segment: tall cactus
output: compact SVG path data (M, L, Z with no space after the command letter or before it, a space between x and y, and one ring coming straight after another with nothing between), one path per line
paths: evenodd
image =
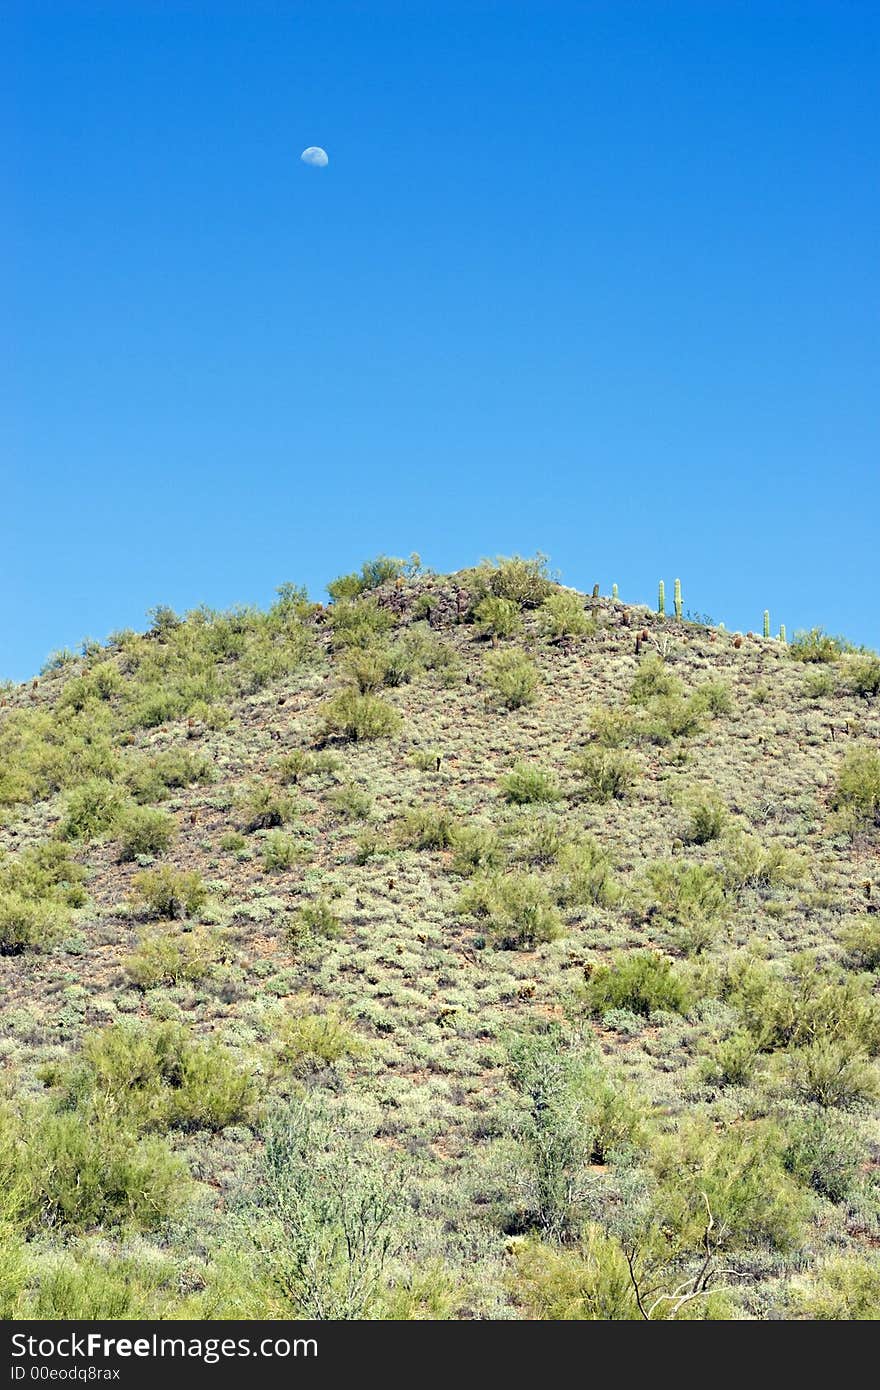
M619 591L617 583L612 583L612 597L615 601L619 599Z
M674 604L675 616L679 621L682 617L682 598L681 581L677 577L674 582Z
M658 598L658 614L665 617L665 585L662 579L659 581Z
M769 610L764 610L763 621L763 634L764 638L770 638L771 634L770 629L770 614Z
M786 626L781 623L779 633L779 639L783 644L787 644L787 637Z

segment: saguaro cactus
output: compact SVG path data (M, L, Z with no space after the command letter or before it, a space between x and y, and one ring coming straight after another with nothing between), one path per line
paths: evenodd
M619 592L617 583L612 583L612 597L615 601L619 599Z
M769 638L771 634L770 629L770 614L769 610L764 610L763 621L763 634L764 638Z
M660 579L658 591L658 614L665 617L665 585L663 580Z
M782 643L785 644L787 643L787 637L786 626L781 623L779 633L779 638Z
M682 616L682 598L681 581L677 577L674 582L674 607L676 618L680 620Z

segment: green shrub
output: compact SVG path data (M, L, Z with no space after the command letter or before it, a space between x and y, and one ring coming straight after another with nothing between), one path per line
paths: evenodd
M245 851L247 851L248 841L244 835L237 831L233 830L225 832L220 838L218 843L220 850L230 853L241 854Z
M597 966L589 977L584 988L584 1000L591 1013L602 1015L614 1009L627 1009L634 1013L647 1016L656 1011L663 1011L684 1014L692 1003L692 991L678 968L667 958L651 951L636 951L615 954L610 964Z
M633 743L638 735L638 720L630 710L598 707L591 711L588 721L588 730L593 741L601 748L618 749Z
M334 648L372 647L394 627L394 615L390 610L379 606L373 598L334 603L328 616Z
M821 665L807 670L804 676L803 685L803 692L805 697L812 700L820 700L834 695L837 687L837 679L834 670Z
M843 1041L821 1038L806 1045L790 1049L787 1055L786 1083L791 1086L793 1093L802 1099L825 1107L832 1106L847 1108L880 1097L880 1076L876 1066L849 1040Z
M505 708L512 710L533 704L537 697L537 692L541 679L538 669L530 658L522 651L515 649L505 649L488 654L485 663L485 677L487 685L497 696Z
M689 702L692 710L697 714L705 712L714 717L730 715L733 711L733 701L732 694L729 684L721 680L710 680L700 684L694 692Z
M120 860L134 860L140 855L160 855L167 851L178 832L174 819L163 811L138 805L123 813L118 823L118 831L120 843Z
M501 788L505 801L519 805L550 803L558 800L561 795L560 787L553 773L540 767L520 762L515 765L512 771L501 779Z
M678 695L657 696L646 703L638 727L638 736L641 740L661 746L700 733L703 727L702 717L705 709L695 695L687 700Z
M243 831L248 834L261 830L275 829L290 821L294 815L295 808L293 799L270 783L264 782L254 782L247 787L239 797L237 807L239 820Z
M721 799L711 794L698 794L692 798L688 807L688 820L683 836L685 843L702 845L718 839L724 829L727 819L727 809Z
M361 571L342 576L327 585L327 591L334 602L355 598L394 580L403 575L409 570L417 568L417 557L413 556L409 562L402 559L382 555L366 562L361 566Z
M91 778L68 793L61 832L65 838L91 840L110 832L116 825L125 806L125 794L119 786L106 779Z
M467 876L480 872L497 868L504 862L504 851L496 831L490 826L477 823L453 826L451 845L453 851L452 866L453 872Z
M399 1169L391 1168L384 1153L346 1133L337 1114L315 1099L294 1101L286 1110L274 1112L266 1128L265 1145L253 1186L252 1208L247 1217L263 1269L278 1291L288 1315L306 1319L358 1320L370 1317L375 1310L389 1259L398 1253L402 1240L396 1227L408 1197Z
M289 835L277 830L271 832L263 842L261 852L263 869L266 873L288 870L301 861L303 856L300 844Z
M28 1253L20 1232L9 1222L3 1219L0 1223L0 1321L10 1321L19 1316L25 1289L30 1271Z
M82 885L86 870L70 859L67 846L56 840L50 840L25 850L8 859L0 859L0 954L17 954L26 949L44 950L55 942L70 922L70 909L83 906L87 898Z
M30 1288L23 1309L29 1319L55 1321L134 1320L148 1316L168 1316L168 1310L176 1305L176 1291L170 1284L168 1270L164 1263L133 1259L111 1258L104 1254L80 1253L78 1249L76 1255L66 1253L60 1261L41 1263L37 1283Z
M880 824L880 752L868 746L851 748L846 754L839 772L831 801L833 809L851 815L854 825L865 826Z
M839 1044L854 1054L880 1055L880 1002L872 996L870 977L840 976L818 969L814 955L804 955L794 960L790 979L764 962L747 958L732 958L727 967L727 978L724 990L727 1000L756 1038L762 1051L806 1047L817 1041Z
M513 1299L523 1310L527 1318L545 1320L593 1320L598 1321L641 1320L627 1260L619 1244L596 1227L588 1227L582 1246L575 1249L552 1246L529 1240L517 1246L515 1252L516 1273L512 1283Z
M546 597L539 610L545 635L555 639L571 636L576 637L592 635L597 631L597 623L585 611L581 597L577 593L559 590Z
M385 685L392 667L393 657L391 648L387 647L367 646L365 647L353 647L346 652L341 664L345 677L353 683L362 694L374 692Z
M48 1228L79 1232L101 1227L121 1225L144 1230L156 1229L179 1210L187 1192L188 1176L184 1162L170 1151L164 1139L152 1136L140 1138L111 1115L98 1117L33 1105L20 1116L6 1115L0 1144L0 1182L4 1191L15 1192L19 1221L26 1232L36 1234Z
M52 1087L59 1111L75 1111L81 1123L93 1119L98 1124L109 1118L121 1128L140 1133L171 1128L219 1130L231 1124L247 1121L256 1098L255 1086L248 1069L238 1067L224 1047L215 1041L196 1042L183 1027L172 1023L144 1023L125 1021L86 1036L80 1056L62 1065L44 1069L44 1081Z
M134 905L144 907L149 915L169 919L194 916L207 900L207 890L199 873L195 871L180 871L168 865L163 865L157 868L145 870L135 875L131 881Z
M580 753L573 762L573 767L579 778L578 794L590 801L605 804L613 800L622 800L627 797L635 783L638 770L633 760L615 748L591 748Z
M851 644L844 638L831 636L818 627L808 630L800 630L795 633L787 649L791 658L797 661L808 663L828 663L836 661L841 655L852 650Z
M525 835L516 842L514 856L516 860L533 865L546 865L555 862L570 840L562 819L549 815L540 817L530 816L524 817L521 823L525 826Z
M553 585L548 576L548 562L545 556L539 554L532 558L515 557L509 558L499 557L494 565L484 562L484 571L491 594L511 601L521 608L538 608L553 590Z
M880 693L880 657L873 654L848 660L844 668L844 675L847 688L854 693L867 699Z
M442 765L442 754L438 748L416 748L411 755L411 764L422 772L438 772Z
M478 629L482 635L495 639L513 637L523 630L520 606L511 600L490 594L479 603L475 610L475 619Z
M333 938L341 935L342 927L340 919L326 898L320 897L312 902L304 904L299 910L291 924L289 932L291 943L295 945L313 938Z
M807 1320L880 1320L880 1262L873 1256L842 1256L826 1262L810 1281L793 1289L791 1295L792 1316Z
M208 784L214 779L214 767L206 756L192 753L184 748L173 748L136 762L127 776L128 785L136 801L143 803L163 800L171 791L195 784Z
M644 705L659 697L683 697L684 687L679 677L669 671L662 657L652 653L641 659L630 689L630 699L634 704Z
M418 850L440 850L448 848L453 844L455 832L455 819L448 809L437 806L418 806L406 810L398 828L398 837L401 845Z
M50 897L71 907L82 907L87 900L83 885L87 875L86 869L71 859L67 845L53 839L44 841L22 851L15 857L4 862L0 857L0 884L19 890L30 897Z
M398 641L390 645L375 644L348 648L342 662L343 672L362 694L374 692L384 686L398 687L416 678L435 666L448 664L440 656L442 645L432 634L423 633L420 625L415 625Z
M704 1079L713 1085L746 1085L753 1078L759 1053L758 1041L750 1031L742 1029L725 1038L709 1044L701 1065L701 1072Z
M510 1047L510 1083L528 1105L519 1133L519 1146L524 1163L525 1195L530 1225L538 1225L547 1236L569 1240L577 1231L583 1218L583 1199L577 1196L584 1189L587 1167L641 1147L645 1138L644 1114L627 1089L607 1075L592 1045L586 1045L580 1035L566 1036L556 1027L545 1032L520 1035Z
M136 951L125 961L125 971L132 984L144 991L161 986L173 986L181 982L197 982L205 977L222 956L222 949L215 933L201 928L188 932L162 928L146 932L141 936Z
M723 871L726 884L733 890L738 892L747 887L765 889L781 886L794 886L803 878L806 871L806 862L800 855L777 844L765 847L758 838L738 829L726 839L724 848Z
M567 906L582 906L590 904L609 906L617 900L619 893L614 882L610 856L591 836L585 836L577 841L563 847L558 857L557 895L560 902Z
M728 911L723 879L718 869L712 866L668 860L651 863L646 872L650 898L649 915L654 916L670 928L675 942L684 952L696 954L712 944Z
M708 1242L717 1253L746 1248L769 1248L785 1252L799 1247L810 1204L783 1164L784 1138L777 1128L766 1121L719 1130L703 1119L684 1123L676 1134L660 1139L651 1158L657 1183L654 1200L657 1222L672 1234L682 1249L705 1250L709 1213L713 1223Z
M880 915L869 915L865 914L849 920L841 930L840 940L848 958L848 963L858 970L876 971L880 970Z
M274 767L274 771L278 781L284 785L295 785L306 779L313 771L314 754L303 748L295 748L278 760Z
M331 1009L323 1013L298 1013L283 1020L279 1028L277 1043L277 1062L282 1070L296 1075L325 1066L331 1066L341 1061L361 1057L365 1052L364 1044L338 1009Z
M786 1142L782 1157L784 1166L799 1182L835 1203L847 1201L853 1193L864 1154L863 1138L850 1118L836 1112L818 1111L812 1107L795 1114L786 1125Z
M494 943L504 949L527 947L554 940L561 934L562 926L559 915L542 880L534 875L519 871L512 871L506 874L485 875L474 879L463 891L458 902L458 912L486 919L489 932Z
M362 787L353 783L345 783L331 791L327 799L330 807L335 815L349 821L364 820L368 819L372 810L373 802L368 792Z
M61 903L52 900L30 897L14 889L0 888L0 956L18 954L26 949L40 951L47 949L57 941L69 919L69 914Z
M377 695L363 694L352 687L340 690L322 706L322 732L325 737L337 736L351 741L364 741L394 734L400 728L401 718L398 712Z

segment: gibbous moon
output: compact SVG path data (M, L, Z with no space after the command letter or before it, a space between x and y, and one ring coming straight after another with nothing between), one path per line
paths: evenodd
M329 162L328 156L326 152L323 148L315 146L310 146L303 151L301 155L301 161L310 167L322 168L327 166Z

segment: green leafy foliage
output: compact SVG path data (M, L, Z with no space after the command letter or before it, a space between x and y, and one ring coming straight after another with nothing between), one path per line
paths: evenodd
M541 679L538 669L534 663L524 652L514 649L506 649L490 653L486 658L485 669L486 683L506 709L513 710L534 704Z
M788 653L793 660L808 663L828 663L836 661L843 654L852 650L852 646L845 638L832 636L819 627L797 631L788 645Z
M458 899L458 911L485 921L493 942L503 948L523 948L554 940L562 931L561 918L546 886L537 875L515 870L507 873L476 876L466 887Z
M171 816L160 810L143 806L136 806L121 814L117 827L120 847L120 859L132 860L142 855L161 855L169 849L176 835L176 824Z
M341 689L322 706L322 732L325 737L336 737L356 742L368 741L392 735L398 731L402 722L399 713L378 695L360 693L355 687Z
M638 774L637 766L633 759L614 748L588 747L573 762L573 769L579 775L578 794L590 801L603 804L616 800L623 800L628 796L636 782Z
M598 965L591 973L584 988L584 1001L589 1011L602 1015L613 1009L624 1009L647 1016L659 1010L684 1014L693 1002L693 993L689 982L669 958L650 951L636 951L629 953L616 953L609 964Z
M541 767L524 763L517 763L509 774L501 779L501 791L506 801L518 805L549 803L555 802L560 798L561 792L558 782L553 773Z
M181 871L167 864L157 868L145 870L132 877L132 895L134 904L150 916L169 919L191 917L197 914L207 900L207 889L198 871Z
M847 815L853 827L866 827L880 823L880 752L868 746L851 748L845 755L832 796L831 803L834 809Z

